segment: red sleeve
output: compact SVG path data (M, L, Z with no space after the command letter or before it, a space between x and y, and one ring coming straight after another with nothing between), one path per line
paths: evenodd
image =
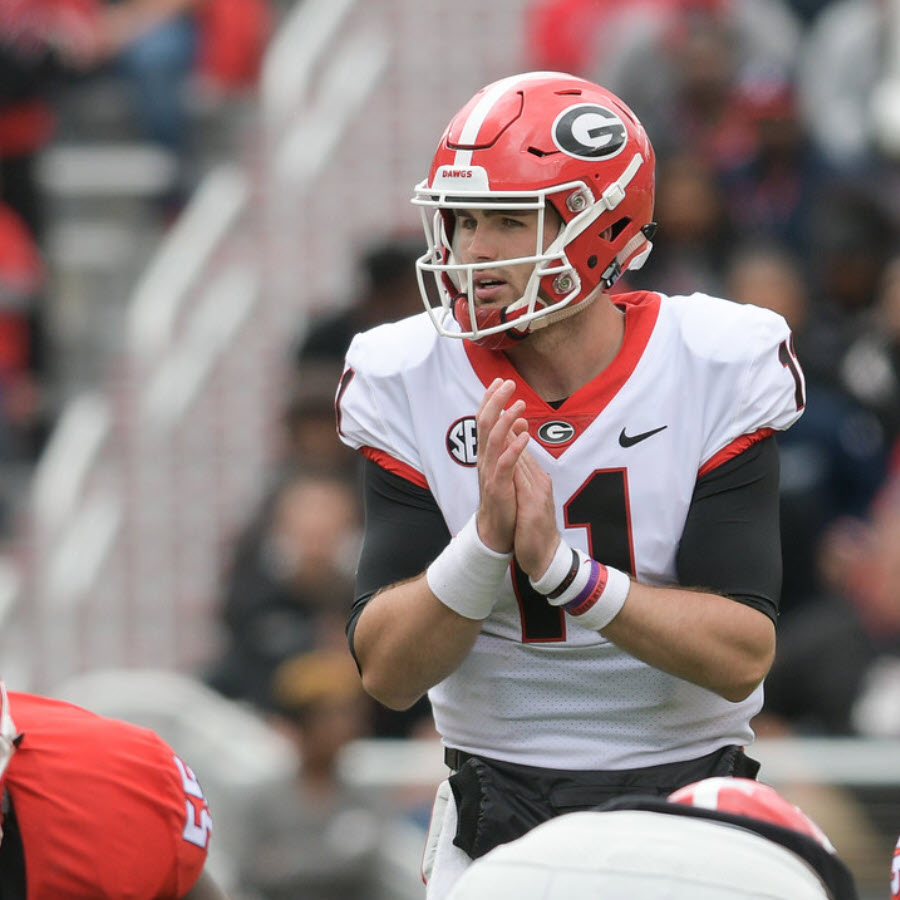
M18 819L24 848L29 900L86 900L100 896L112 900L184 897L204 867L212 824L208 808L195 776L153 731L95 715L73 705L31 695L10 693L10 709L18 731L25 734L4 778Z

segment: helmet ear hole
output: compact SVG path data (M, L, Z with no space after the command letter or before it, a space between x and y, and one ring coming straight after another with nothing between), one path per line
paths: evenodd
M609 235L605 238L610 242L615 241L625 228L630 224L631 220L629 217L623 217L607 228L604 234Z

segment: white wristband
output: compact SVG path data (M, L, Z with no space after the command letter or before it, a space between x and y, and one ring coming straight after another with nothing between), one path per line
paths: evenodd
M476 516L475 513L426 570L426 578L429 588L442 603L462 616L471 619L486 619L492 611L497 599L498 588L508 568L513 553L499 553L487 547L481 540L477 531Z

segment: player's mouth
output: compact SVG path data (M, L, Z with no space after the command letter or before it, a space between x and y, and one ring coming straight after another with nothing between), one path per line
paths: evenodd
M505 280L489 274L480 274L474 278L474 295L477 301L482 304L488 304L497 302L503 299L508 284Z

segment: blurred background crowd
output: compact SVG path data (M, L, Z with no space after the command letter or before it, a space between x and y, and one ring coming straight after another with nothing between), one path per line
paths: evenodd
M160 665L188 673L212 692L272 722L300 761L294 789L255 796L253 842L231 860L236 897L373 898L372 872L384 873L385 815L340 776L340 754L359 737L399 741L433 737L427 700L400 715L363 698L343 635L362 520L354 456L335 437L333 400L347 346L357 331L422 310L413 264L423 244L407 200L445 120L481 83L522 69L554 69L589 77L621 95L641 118L657 149L657 239L649 262L615 288L706 293L773 308L788 319L807 381L808 405L798 424L781 437L784 585L778 654L757 725L760 736L900 738L900 4L888 0L521 0L492 4L417 4L395 0L364 4L344 79L319 74L333 48L329 31L353 22L353 0L216 0L0 0L0 551L0 610L23 655L10 668L45 691L99 666ZM188 314L172 307L187 241L215 229L196 226L209 178L224 163L240 172L245 191L235 238L207 254L193 281L208 287L235 264L260 270L260 305L209 303L194 282ZM103 532L100 506L77 520L76 534L107 534L90 599L70 595L91 555L76 542L60 549L59 505L77 506L71 478L90 439L65 443L71 405L87 396L106 398L93 421L113 476L100 466L97 489L132 499ZM900 826L897 778L876 804L860 790L806 798L815 817L835 822L848 851L870 839L879 852ZM232 375L197 375L197 395L213 397L210 413L184 385L166 393L163 366L154 372L135 324L142 317L167 333L182 375L200 356L184 335L220 340ZM184 600L160 599L171 576L196 550L212 571L195 575ZM420 828L430 792L410 791L389 815ZM175 407L205 427L203 439L185 430L165 444L159 433ZM424 140L408 160L388 137L406 117ZM176 272L155 302L142 305L161 270ZM249 394L237 413L222 396L234 382ZM221 510L208 538L197 518L205 505ZM412 85L399 57L420 65L422 86ZM174 510L187 523L176 539L165 517ZM242 332L241 309L269 330ZM312 47L318 28L323 50L307 61L296 47ZM337 172L314 193L318 165ZM335 133L339 98L348 103L347 122ZM175 468L151 469L144 456L171 461ZM136 584L133 614L118 605ZM236 339L221 337L234 308ZM166 410L143 424L143 404ZM370 86L378 99L353 106Z

